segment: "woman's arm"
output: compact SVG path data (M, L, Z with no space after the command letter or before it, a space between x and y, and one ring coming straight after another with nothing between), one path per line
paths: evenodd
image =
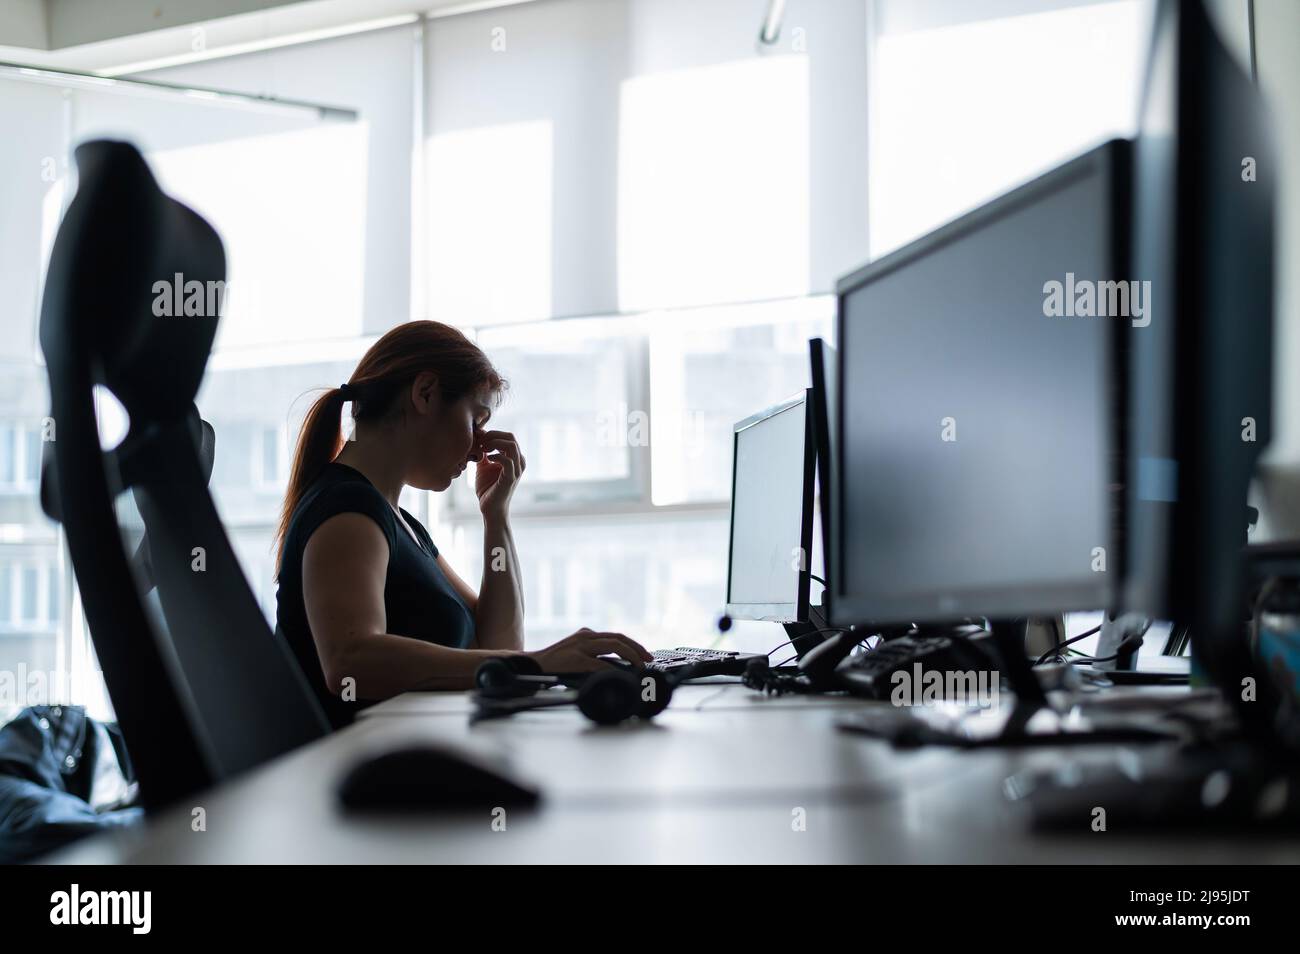
M482 593L476 593L456 572L441 553L436 557L439 567L475 617L475 648L522 650L523 612L522 587L518 580L518 561L508 524L503 531L494 531L485 526L484 545L484 579ZM504 576L510 576L515 599L509 590L500 593L496 583ZM516 639L498 637L502 633L515 635Z
M307 616L329 692L341 694L345 688L353 687L357 699L380 700L410 689L470 689L475 671L483 659L511 654L510 650L460 650L386 632L386 614L383 597L389 548L381 529L367 516L351 512L338 514L325 521L310 537L303 555L303 590Z
M455 649L386 632L386 614L383 597L388 560L388 544L381 530L369 517L347 511L329 518L311 535L303 555L303 592L307 615L329 691L340 695L350 686L359 700L378 701L414 689L471 689L475 670L484 659L519 654L511 649ZM593 670L608 665L598 657L613 653L632 663L645 663L651 654L622 634L582 630L543 650L529 653L546 672L576 672Z
M492 518L485 515L484 532L484 570L476 611L477 644L481 649L523 650L524 607L518 560L507 518Z
M508 518L509 502L516 484L527 464L513 435L503 431L489 431L484 433L480 447L482 454L476 463L475 486L484 522L483 551L483 575L476 607L477 646L486 649L523 650L524 604L521 570Z

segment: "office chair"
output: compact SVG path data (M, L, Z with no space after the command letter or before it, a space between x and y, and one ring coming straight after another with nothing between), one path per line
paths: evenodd
M57 494L56 460L53 452L54 442L47 441L44 445L39 486L40 502L43 511L53 522L62 523L62 517ZM215 459L215 431L210 423L200 418L197 407L190 405L190 431L198 433L197 442L200 465L205 482L210 481ZM148 535L142 532L132 536L124 532L124 536L131 536L135 545L130 564L141 593L147 595L154 591L156 586L149 546ZM110 452L105 452L106 457L115 456ZM135 481L127 480L128 485Z
M157 317L152 308L155 281L223 281L226 261L219 236L199 215L162 193L137 149L126 143L94 140L76 149L79 187L58 232L47 272L39 335L49 372L52 413L56 426L47 510L62 518L89 628L113 705L137 772L146 809L165 805L328 733L329 725L283 641L274 639L243 575L210 496L201 451L205 429L193 406L215 335L218 315ZM157 588L167 630L153 626L133 577L113 507L118 491L132 489L148 537L135 559ZM101 450L92 396L96 383L112 390L130 415L129 433L113 454Z

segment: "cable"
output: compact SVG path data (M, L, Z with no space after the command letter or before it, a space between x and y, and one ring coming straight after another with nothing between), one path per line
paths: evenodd
M1121 654L1117 653L1110 656L1104 657L1089 657L1085 656L1080 658L1068 660L1071 665L1083 664L1092 664L1117 660Z
M814 580L822 584L823 588L828 588L828 585L824 579L819 576L815 574L809 573L810 579Z
M1034 664L1034 666L1043 665L1051 656L1059 656L1061 650L1065 647L1077 642L1090 636L1095 635L1101 631L1103 626L1099 625L1088 631L1064 641L1058 644L1040 656Z
M798 653L794 656L789 657L777 665L770 667L773 669L778 669L799 658ZM855 642L854 647L861 645L868 639L872 638L875 633L867 633ZM839 632L848 632L848 629L840 629ZM809 636L814 634L805 634ZM821 632L822 630L816 631Z
M783 647L792 644L795 640L799 640L809 636L815 636L824 633L830 632L841 633L850 631L848 627L825 627L806 633L802 633L789 640L783 642L775 646L763 655L770 657L774 652Z
M1099 657L1082 655L1080 659L1068 660L1072 663L1093 663L1114 661L1127 654L1136 653L1144 641L1145 635L1150 628L1149 620L1140 633L1130 634L1121 640L1115 654L1105 657Z

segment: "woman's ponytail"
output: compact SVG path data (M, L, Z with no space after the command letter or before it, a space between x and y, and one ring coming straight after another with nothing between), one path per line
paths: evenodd
M275 537L277 547L276 574L278 579L283 553L284 545L291 518L307 489L341 450L343 442L341 423L344 395L340 389L333 388L317 399L310 408L302 426L294 453L286 494Z

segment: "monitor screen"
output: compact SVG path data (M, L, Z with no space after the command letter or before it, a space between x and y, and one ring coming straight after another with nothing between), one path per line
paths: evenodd
M793 622L806 616L811 518L812 447L806 395L801 395L736 424L734 434L730 556L727 593L727 614L733 618Z
M1005 617L1107 606L1116 563L1116 481L1122 472L1115 446L1117 329L1126 319L1098 314L1122 304L1114 287L1118 209L1114 183L1127 151L1113 142L1065 165L850 276L839 285L840 449L836 495L839 562L832 580L832 615L836 624ZM1145 304L1136 298L1124 307L1133 312Z

